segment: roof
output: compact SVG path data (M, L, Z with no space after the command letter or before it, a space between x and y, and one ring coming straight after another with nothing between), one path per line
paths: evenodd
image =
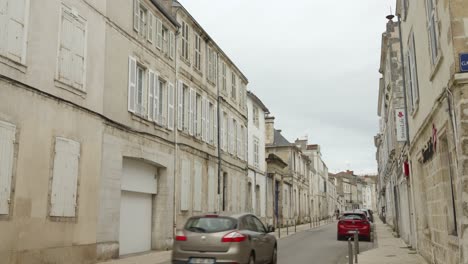
M250 91L247 91L248 96L256 103L260 106L265 113L269 114L270 112L269 110L264 104L253 92L249 90Z
M153 5L170 21L173 25L179 28L180 28L180 25L175 18L171 15L169 11L165 8L156 0L150 0Z
M272 162L276 162L278 163L284 168L288 166L289 165L285 162L278 156L272 153L270 153L266 159L267 163Z
M285 146L292 146L292 144L281 134L281 130L274 129L274 141L272 145L275 146L280 146L278 147Z

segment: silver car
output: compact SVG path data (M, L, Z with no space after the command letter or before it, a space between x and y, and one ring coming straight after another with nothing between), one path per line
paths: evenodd
M249 214L223 215L213 215L194 216L188 219L183 229L177 231L175 241L173 246L172 261L173 264L200 263L208 264L219 263L231 263L248 264L260 263L277 264L277 242L275 236L269 233L274 232L274 227L270 226L267 229L260 220L255 215Z

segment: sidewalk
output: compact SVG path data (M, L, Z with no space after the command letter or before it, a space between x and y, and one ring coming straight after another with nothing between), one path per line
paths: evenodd
M413 250L409 249L402 239L394 237L390 228L382 222L378 217L375 217L375 230L376 232L374 242L376 244L376 248L362 253L358 255L358 264L373 264L377 263L382 264L426 264L425 260Z
M134 255L127 256L120 259L111 260L103 262L98 262L98 264L170 264L171 256L172 251L151 251L146 254L142 254ZM275 232L275 236L279 239L284 238L291 235L311 229L310 223L296 226L296 231L294 233L295 227L293 226L286 228L277 229ZM312 223L312 229L323 225L330 224L334 222L334 220L330 221L323 220L321 221ZM279 238L279 232L281 232L281 238Z

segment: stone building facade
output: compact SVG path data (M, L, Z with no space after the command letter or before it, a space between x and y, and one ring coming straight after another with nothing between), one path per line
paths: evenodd
M240 193L247 189L247 79L229 58L196 21L177 1L134 0L92 1L71 0L53 1L5 0L1 18L10 21L0 35L12 39L0 42L0 228L2 235L0 250L1 263L60 263L66 256L67 263L89 263L128 254L171 247L174 229L181 226L189 216L200 213L225 211L240 212L245 210L247 201Z

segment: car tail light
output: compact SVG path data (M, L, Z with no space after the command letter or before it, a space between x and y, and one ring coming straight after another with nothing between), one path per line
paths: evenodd
M231 232L222 237L222 238L221 242L225 243L226 242L240 242L245 241L247 237L244 235L236 231L232 231L234 232Z
M177 235L175 239L177 241L187 241L187 237L184 235Z
M205 217L210 218L216 218L219 216L215 214L207 214L209 215L205 215Z

